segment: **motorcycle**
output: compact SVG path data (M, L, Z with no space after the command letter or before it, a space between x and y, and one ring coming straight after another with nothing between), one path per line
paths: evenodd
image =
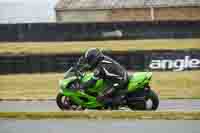
M90 72L86 72L84 73L74 67L71 67L65 74L65 75L64 79L59 81L59 92L57 95L56 100L58 107L62 110L74 110L95 109L101 110L108 109L118 109L118 107L116 108L108 107L102 103L98 102L96 98L104 89L106 85L106 82L102 79L98 80L94 86L85 90L84 91L79 89L81 84L85 82L86 82L92 78L94 73ZM129 75L129 80L127 86L126 85L127 90L126 94L123 98L123 105L120 105L120 107L127 107L131 109L132 110L155 110L158 108L159 104L159 100L158 96L151 88L149 84L151 80L152 76L152 72L136 72L133 74Z

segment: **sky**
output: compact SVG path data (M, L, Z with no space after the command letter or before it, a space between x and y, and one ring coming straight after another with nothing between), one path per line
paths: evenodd
M54 8L58 0L0 0L0 23L23 23L30 22L34 23L41 22L55 22L55 12Z

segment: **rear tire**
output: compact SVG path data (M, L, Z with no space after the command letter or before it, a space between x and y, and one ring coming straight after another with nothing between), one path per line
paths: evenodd
M129 105L128 105L130 109L135 110L156 110L158 108L159 104L159 100L158 96L153 90L149 89L148 92L147 91L145 97L141 98L142 99L137 99L137 96L136 99L129 103ZM148 104L149 100L151 102L151 106L149 109Z
M143 100L139 101L141 100L136 100L138 101L134 101L133 103L130 104L130 102L128 106L131 110L145 110L146 109L145 105L145 101Z
M146 104L147 104L147 101L150 100L151 100L152 104L152 105L151 109L147 109L150 110L156 110L158 108L159 104L159 100L158 96L154 91L150 89L148 93L145 98ZM146 109L148 108L146 107L145 107ZM146 106L147 106L148 105L146 105Z

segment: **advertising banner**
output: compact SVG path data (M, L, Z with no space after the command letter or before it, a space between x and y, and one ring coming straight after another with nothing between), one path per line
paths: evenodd
M200 52L198 51L193 51L195 52L189 51L179 51L175 52L158 52L152 53L150 57L148 57L148 61L146 62L149 62L147 68L151 70L159 70L164 71L168 70L175 71L180 71L189 70L200 69Z

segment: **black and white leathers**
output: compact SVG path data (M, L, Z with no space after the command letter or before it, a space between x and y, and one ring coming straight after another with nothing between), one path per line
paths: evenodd
M125 83L127 80L127 74L128 76L127 72L119 63L107 56L103 56L103 57L98 63L94 71L94 78L99 79L103 79L109 82L115 83L119 83L124 81Z
M98 79L102 79L106 81L107 82L107 86L104 90L104 91L101 96L106 96L111 95L115 92L122 89L126 89L124 87L128 81L128 76L127 72L119 63L107 56L103 55L102 55L100 59L100 61L99 59L96 66L94 69L94 77L86 83L85 82L82 86L83 89L90 87L95 84Z

